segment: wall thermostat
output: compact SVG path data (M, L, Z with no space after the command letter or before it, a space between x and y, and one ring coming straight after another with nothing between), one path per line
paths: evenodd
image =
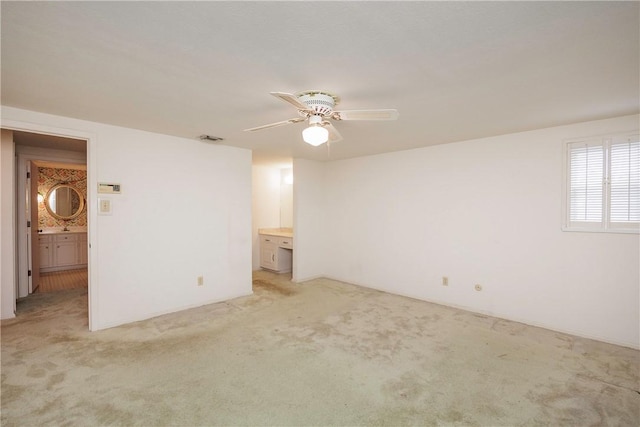
M98 193L102 193L117 194L121 193L121 188L120 184L106 183L99 183L98 186Z

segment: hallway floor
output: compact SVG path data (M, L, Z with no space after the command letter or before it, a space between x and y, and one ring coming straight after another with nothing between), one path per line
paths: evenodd
M2 322L2 426L45 425L186 425L345 425L390 426L407 425L514 426L565 425L581 426L600 425L640 426L639 351L392 295L322 278L295 285L285 276L262 271L254 273L254 295L92 333L87 330L87 290L81 289L36 295L23 303L18 318Z
M44 273L40 273L39 278L40 282L38 287L35 293L53 292L61 290L84 288L88 288L88 269L86 268L80 269L68 270Z

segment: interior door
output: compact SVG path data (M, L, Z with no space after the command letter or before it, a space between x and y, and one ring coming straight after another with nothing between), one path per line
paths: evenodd
M35 292L39 285L39 271L40 267L39 258L39 251L38 216L38 167L33 162L29 162L30 178L27 187L29 190L28 204L28 209L30 217L28 224L28 232L30 235L29 243L30 243L30 255L31 262L29 268L31 272L31 279L29 289L29 293Z

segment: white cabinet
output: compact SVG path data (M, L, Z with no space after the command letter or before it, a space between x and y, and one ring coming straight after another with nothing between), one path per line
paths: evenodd
M77 250L77 246L76 242L57 242L54 251L54 265L57 267L69 266L73 265L78 264Z
M63 235L54 235L54 243L53 262L56 267L63 267L78 264L77 236L67 234Z
M40 271L44 272L74 269L86 267L87 263L87 237L86 233L54 233L56 234L39 235L40 247Z
M293 239L288 237L279 237L278 243L279 247L289 249L293 249Z
M38 235L39 245L39 268L47 268L52 267L53 259L52 236L48 235Z
M263 268L278 272L289 272L292 268L292 253L293 245L292 238L274 235L260 234L260 249L261 259L260 266Z
M268 236L261 236L260 245L261 261L260 266L267 269L276 270L276 266L277 252L278 247L276 242L278 237Z

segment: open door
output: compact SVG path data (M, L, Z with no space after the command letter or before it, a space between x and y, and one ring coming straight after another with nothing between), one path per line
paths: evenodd
M29 219L27 223L27 230L30 249L30 263L29 270L31 279L29 285L29 292L30 294L36 291L39 285L40 280L39 275L40 266L39 259L39 252L38 213L38 167L29 160L29 168L27 188L29 189L28 204Z

